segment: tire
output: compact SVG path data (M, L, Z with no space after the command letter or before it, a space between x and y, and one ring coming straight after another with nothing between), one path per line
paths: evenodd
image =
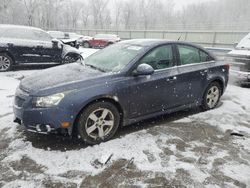
M89 42L85 41L84 43L83 41L83 47L86 48L90 48L91 47Z
M92 145L107 141L113 137L117 130L119 126L120 122L120 115L118 110L115 105L109 102L101 101L103 102L97 102L90 105L82 112L77 123L77 129L79 136L80 134L81 139L87 143Z
M5 53L0 53L0 72L3 72L12 70L13 66L13 62L12 58Z
M66 64L73 63L80 59L81 58L76 55L70 54L69 54L67 55L63 58L62 64Z
M220 98L222 94L222 89L221 85L217 82L212 82L207 88L203 97L202 108L202 109L206 111L206 110L210 110L216 108L216 107L218 104L220 100Z
M109 46L113 44L114 43L110 42L106 45Z

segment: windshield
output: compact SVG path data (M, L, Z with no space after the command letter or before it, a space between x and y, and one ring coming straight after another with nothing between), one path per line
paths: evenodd
M132 45L130 44L119 43L114 45L113 45L106 48L90 56L84 60L85 64L86 65L101 70L105 72L118 72L122 70L127 65L142 51L143 47L141 46Z

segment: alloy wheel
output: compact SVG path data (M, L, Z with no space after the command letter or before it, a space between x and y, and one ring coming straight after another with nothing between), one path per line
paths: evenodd
M106 136L110 133L113 128L115 123L113 114L109 109L105 108L100 108L90 113L85 124L85 129L88 136L96 140L99 138L103 139Z
M11 65L11 63L10 59L4 56L0 56L0 69L1 71L5 71L8 70Z
M208 90L207 94L206 99L207 106L211 109L215 107L218 102L220 96L220 92L218 87L217 86L213 86Z
M68 55L66 56L65 57L63 63L66 64L72 63L77 61L76 60L74 57Z

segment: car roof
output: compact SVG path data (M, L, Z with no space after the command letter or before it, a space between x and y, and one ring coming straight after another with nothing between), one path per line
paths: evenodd
M178 44L184 44L192 46L203 50L206 51L202 46L198 45L188 42L175 40L163 39L133 39L129 40L125 40L120 42L120 43L124 43L134 45L142 46L144 47L155 46L163 44L169 44L173 43Z
M31 29L38 30L42 30L42 29L34 27L28 26L18 25L4 24L0 24L0 29L20 29L18 28L25 29Z
M46 31L49 33L64 33L66 32L60 31Z
M132 45L140 46L145 47L153 47L164 44L182 44L192 46L196 48L204 51L208 54L215 59L217 58L213 55L213 54L201 46L199 45L188 42L175 40L163 39L132 39L130 40L126 40L119 42L122 43Z

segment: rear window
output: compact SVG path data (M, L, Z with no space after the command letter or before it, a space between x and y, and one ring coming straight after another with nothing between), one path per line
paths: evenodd
M50 31L48 32L52 38L63 39L65 38L65 33L58 31Z
M191 46L185 45L178 45L178 47L180 58L181 65L194 64L204 62L212 61L213 59L209 54L197 48Z

